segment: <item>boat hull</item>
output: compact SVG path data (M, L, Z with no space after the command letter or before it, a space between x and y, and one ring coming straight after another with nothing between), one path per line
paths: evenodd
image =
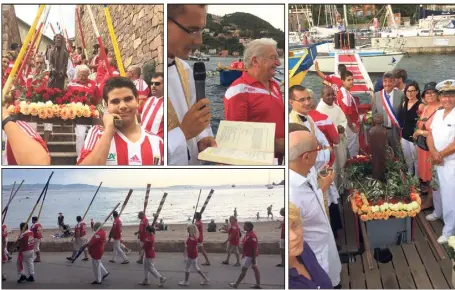
M225 86L229 86L237 79L242 75L242 71L234 70L221 70L219 75L220 79L220 85Z
M382 73L386 72L391 71L396 67L403 57L405 55L402 53L389 53L391 54L377 55L361 55L361 58L365 66L366 70L370 73ZM319 66L320 71L327 73L333 73L334 71L335 60L333 56L324 56L318 55L317 59ZM314 64L310 69L310 71L315 71Z

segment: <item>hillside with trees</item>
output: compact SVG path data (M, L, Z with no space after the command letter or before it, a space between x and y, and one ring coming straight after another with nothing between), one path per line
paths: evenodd
M266 21L256 16L249 13L237 12L232 14L228 14L222 17L208 14L206 28L209 30L203 34L203 44L201 48L201 52L207 52L211 49L216 49L217 51L228 50L229 54L236 52L243 55L244 46L239 40L247 41L265 37L268 38L272 38L278 42L278 48L284 49L285 36L284 32L274 27Z

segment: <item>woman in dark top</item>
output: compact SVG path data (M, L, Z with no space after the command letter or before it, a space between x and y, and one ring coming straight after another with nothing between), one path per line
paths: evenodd
M424 106L421 100L420 95L420 91L418 83L414 81L410 81L406 86L404 92L406 97L403 103L403 109L400 117L400 121L403 127L402 132L401 144L405 160L407 164L408 168L408 172L413 175L418 173L417 172L418 161L417 156L417 148L414 142L413 135L416 128L416 124L420 114L422 111Z
M333 289L332 283L328 275L319 264L315 255L307 243L303 241L303 227L301 223L301 218L299 209L293 204L289 203L288 215L289 223L289 289Z

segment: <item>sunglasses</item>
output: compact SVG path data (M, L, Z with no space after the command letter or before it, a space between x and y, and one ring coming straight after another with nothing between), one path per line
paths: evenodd
M151 86L160 86L161 84L161 82L151 82Z
M179 27L182 30L188 34L192 37L197 37L197 35L201 34L204 29L204 28L199 29L192 31L185 27L181 24L172 18L170 17L168 17L168 21L169 20Z

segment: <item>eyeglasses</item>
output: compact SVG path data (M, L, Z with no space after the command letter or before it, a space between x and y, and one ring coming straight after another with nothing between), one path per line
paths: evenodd
M324 148L322 145L318 145L316 148L316 149L311 150L303 152L301 155L301 156L306 153L318 152L319 151L323 150Z
M292 99L292 100L297 102L302 103L306 101L311 101L312 99L312 97L308 97L306 98L296 99Z
M200 34L201 34L204 29L205 28L203 28L196 30L192 31L185 27L175 20L173 18L169 17L168 16L168 20L169 20L179 27L179 28L185 32L191 36L189 37L196 37Z
M161 82L151 82L151 86L160 86L161 84Z

